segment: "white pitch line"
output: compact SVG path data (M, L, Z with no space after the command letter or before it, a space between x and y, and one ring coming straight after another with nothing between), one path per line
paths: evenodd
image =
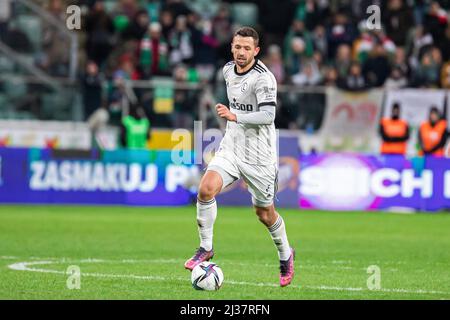
M388 288L383 288L376 290L370 290L366 288L358 287L348 287L326 286L323 285L319 286L306 286L290 285L289 288L315 290L342 291L356 291L397 293L412 294L433 294L450 295L450 292L436 291L416 290L412 290L397 288L390 289ZM117 274L87 273L83 272L81 276L104 278L132 279L154 281L175 281L186 282L186 278L176 277L152 276L146 276L130 274L123 275ZM46 260L42 261L20 262L8 265L11 270L47 273L67 275L71 274L64 271L50 269L34 268L30 267L30 266L62 263L61 260ZM230 280L226 280L226 283L234 285L265 287L279 287L279 285L272 283L261 283ZM96 262L101 262L101 259L86 259L82 260L75 260L73 261Z
M183 264L185 260L169 259L144 259L140 260L136 259L108 260L103 259L89 258L80 260L76 260L69 258L60 258L56 263L69 263L73 261L80 263L129 263L133 264L138 263L161 264ZM303 262L307 264L296 263L297 266L303 269L323 269L346 270L367 270L367 267L355 267L335 265L319 265L311 264L307 261ZM247 266L266 267L277 268L280 266L276 264L266 263L238 262L231 260L225 260L221 259L220 265ZM45 257L32 257L29 259L36 260L52 260L55 258ZM385 270L392 272L396 272L399 270L395 268L382 268ZM20 259L21 258L13 257L16 259Z
M18 257L12 256L0 256L0 259L5 260L12 260L19 259Z

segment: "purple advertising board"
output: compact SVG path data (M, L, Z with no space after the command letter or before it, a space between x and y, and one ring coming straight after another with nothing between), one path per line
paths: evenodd
M300 154L297 136L279 136L279 158L278 181L278 189L275 200L275 206L280 207L298 208L298 181L299 165L298 158ZM225 189L216 197L219 204L223 205L238 206L252 206L251 197L250 193L247 190L247 186L244 181L240 179Z
M101 152L94 150L80 154L42 149L0 148L0 203L15 203L108 204L158 206L186 205L195 200L196 185L189 189L186 182L199 174L199 165L174 165L170 151L130 151L122 150ZM407 208L412 210L435 211L450 208L450 158L406 158L399 156L375 156L340 153L299 156L297 138L280 138L279 177L279 191L274 205L281 207L294 207L303 209L340 210L380 210L394 208ZM230 188L222 192L217 198L220 205L251 206L250 195L243 181L238 181Z
M392 208L407 208L415 210L433 211L450 207L450 159L426 158L414 158L410 159L400 156L372 156L353 154L323 154L319 155L304 155L300 157L299 192L299 204L300 208L328 210L376 210Z
M198 171L198 166L174 165L171 160L169 151L150 151L146 150L136 151L123 150L99 152L95 150L79 155L43 149L28 149L0 148L0 203L53 203L98 204L149 205L184 205L190 203L192 198L192 192L183 186L188 177Z

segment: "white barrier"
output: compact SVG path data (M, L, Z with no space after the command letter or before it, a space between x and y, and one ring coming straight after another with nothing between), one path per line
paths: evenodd
M92 146L92 135L86 123L80 122L41 121L7 120L0 120L0 146L23 147L35 147L44 148L49 147L59 149L90 149Z

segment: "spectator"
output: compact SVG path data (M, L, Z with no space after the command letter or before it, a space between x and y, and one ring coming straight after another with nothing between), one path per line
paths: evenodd
M391 70L390 65L385 48L381 43L376 44L369 57L365 62L363 67L363 71L366 78L369 82L371 86L379 87L382 86L390 74Z
M82 78L82 88L84 108L84 114L86 120L101 106L102 98L102 86L103 78L99 71L98 65L94 61L89 61L86 65L86 70Z
M335 56L339 46L345 44L351 46L356 37L356 30L354 26L350 22L347 15L343 12L338 12L340 13L335 14L333 21L327 28L328 46L328 58L332 59Z
M396 47L395 43L386 34L383 30L377 30L377 29L372 32L375 39L375 43L380 43L383 47L386 54L389 58L393 57L395 55Z
M337 83L338 87L344 90L353 91L359 91L366 90L369 86L367 81L362 73L361 65L357 61L353 61L349 68L348 76L339 78Z
M132 105L129 114L123 117L121 123L121 142L123 146L129 149L143 149L147 148L147 143L150 136L150 122L148 118L145 113L144 109L139 105Z
M158 75L165 75L169 73L169 66L168 59L169 49L167 44L161 33L161 25L157 22L152 22L149 27L147 34L143 38L140 44L139 51L139 57L140 67L143 73L144 78L148 80L151 76Z
M316 63L312 61L307 63L306 63L302 71L294 75L293 74L292 81L293 83L298 86L314 86L319 84L322 80L322 78Z
M424 51L428 49L433 43L433 38L430 33L425 30L423 26L419 25L413 30L408 38L406 47L409 58L409 65L414 69L419 66L421 57Z
M195 51L194 61L200 77L206 81L210 81L213 77L215 69L215 65L217 58L217 50L219 43L215 36L214 31L211 20L205 19L201 21L201 31L197 29L192 26L191 31L194 36L194 53Z
M386 32L392 39L397 46L404 46L410 28L412 27L411 22L413 20L413 16L410 8L405 4L403 0L392 0L387 2L387 7L384 11L385 15L383 17L383 23L386 29Z
M319 51L315 51L312 57L312 61L316 66L321 78L323 78L322 77L324 73L324 65L323 56Z
M311 36L305 28L304 22L299 20L295 20L292 24L291 28L284 40L284 46L285 50L284 55L284 59L288 73L292 75L297 72L302 66L302 60L311 57L313 53L313 44Z
M134 57L130 54L126 53L119 57L119 65L116 71L117 72L122 72L126 80L140 80L141 76L136 66Z
M373 49L375 44L374 40L375 40L373 36L366 30L365 29L361 29L361 33L359 37L355 40L353 47L354 47L354 52L355 54L353 58L357 60L361 63L365 63L365 62L369 56L370 53Z
M160 14L160 19L162 37L165 39L168 39L171 31L174 25L174 21L172 13L168 10L162 10Z
M441 76L441 87L445 89L450 89L450 62L448 62L442 67Z
M381 154L386 155L405 155L407 148L407 142L410 136L410 132L408 124L405 120L401 119L400 116L401 111L399 103L395 103L392 107L392 112L390 118L386 117L382 118L380 122L379 131L382 141L381 148Z
M400 69L401 73L406 77L409 78L410 72L409 65L408 67L405 51L402 47L397 47L393 58L392 67Z
M109 122L113 125L119 126L123 115L127 113L131 105L137 104L137 98L132 88L129 86L128 81L130 77L129 73L132 65L129 57L122 57L121 67L114 72L112 82L111 80L108 86L107 99L107 109Z
M421 63L418 68L414 71L413 75L412 84L415 87L435 87L439 84L440 78L440 53L434 53L434 58L432 52L433 51L429 51L424 54L421 60Z
M315 28L313 32L313 45L315 52L319 52L322 56L323 57L327 57L328 55L328 44L326 34L326 30L324 26L319 24Z
M164 5L163 10L168 11L171 13L175 21L179 16L187 16L192 12L183 0L166 0L165 3L165 7Z
M174 95L174 107L175 111L174 118L174 123L175 127L186 128L191 128L194 120L198 117L195 112L196 111L193 106L197 105L197 96L194 91L184 90L175 90ZM176 83L185 83L191 81L190 76L191 78L190 70L183 65L180 65L175 68L174 73L174 79Z
M339 78L345 78L347 75L349 69L352 62L351 49L349 45L343 44L338 47L336 58L334 63L336 67L338 74Z
M408 80L403 71L400 67L394 67L391 72L391 74L388 78L384 84L384 88L389 89L399 89L407 87L408 83Z
M192 34L188 27L187 22L186 16L181 15L177 17L176 22L174 29L170 32L168 42L170 46L169 62L172 66L181 63L191 63L194 55L192 39Z
M330 65L330 66L325 67L324 74L324 78L323 85L325 86L332 87L336 87L337 85L338 78L338 74L337 70L334 66Z
M86 46L87 58L95 62L101 68L107 59L113 47L114 26L112 20L106 12L105 10L103 1L96 1L92 9L86 18L86 31L87 35Z
M440 157L444 156L444 149L448 136L447 126L447 122L441 115L436 106L432 106L429 115L429 119L421 124L418 137L419 141L420 147L419 155L433 156Z
M306 25L307 30L314 30L318 23L324 18L325 18L325 14L327 10L327 4L324 4L324 1L304 0L306 1L301 1L297 8L296 15L296 19L300 20L305 22L305 27Z
M122 34L122 39L126 41L127 40L133 40L140 41L143 37L147 31L150 23L150 18L146 10L142 9L137 12L135 16L131 22Z
M224 3L221 6L217 14L213 19L212 25L214 33L219 44L217 51L220 63L227 63L230 59L230 44L232 37L232 20L230 10L228 5Z
M425 16L424 23L425 28L429 31L433 38L434 43L439 44L444 40L445 36L445 31L448 24L448 20L447 13L440 5L438 1L433 1L430 5L428 11Z
M134 17L135 17L139 10L139 6L137 2L137 0L119 0L116 7L114 11L114 16L124 16L126 17L128 21L132 21Z
M276 43L275 39L286 34L293 20L299 20L295 18L295 11L300 1L284 1L262 0L258 0L257 2L259 9L259 23L265 31L264 38L267 43Z
M279 84L284 83L285 79L285 74L283 62L282 58L281 49L278 45L271 45L268 49L268 54L264 61L265 64L273 74L274 74L275 78Z

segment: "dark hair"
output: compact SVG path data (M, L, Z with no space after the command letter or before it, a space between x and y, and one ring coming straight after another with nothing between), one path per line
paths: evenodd
M440 116L440 112L438 108L436 108L438 107L434 105L432 106L431 106L430 110L430 114L432 113L436 113L439 117Z
M400 110L400 103L399 102L395 102L392 107L392 109L396 109Z
M254 40L256 48L257 47L259 43L259 36L256 30L250 27L241 27L235 32L233 38L238 35L244 37L252 37Z

